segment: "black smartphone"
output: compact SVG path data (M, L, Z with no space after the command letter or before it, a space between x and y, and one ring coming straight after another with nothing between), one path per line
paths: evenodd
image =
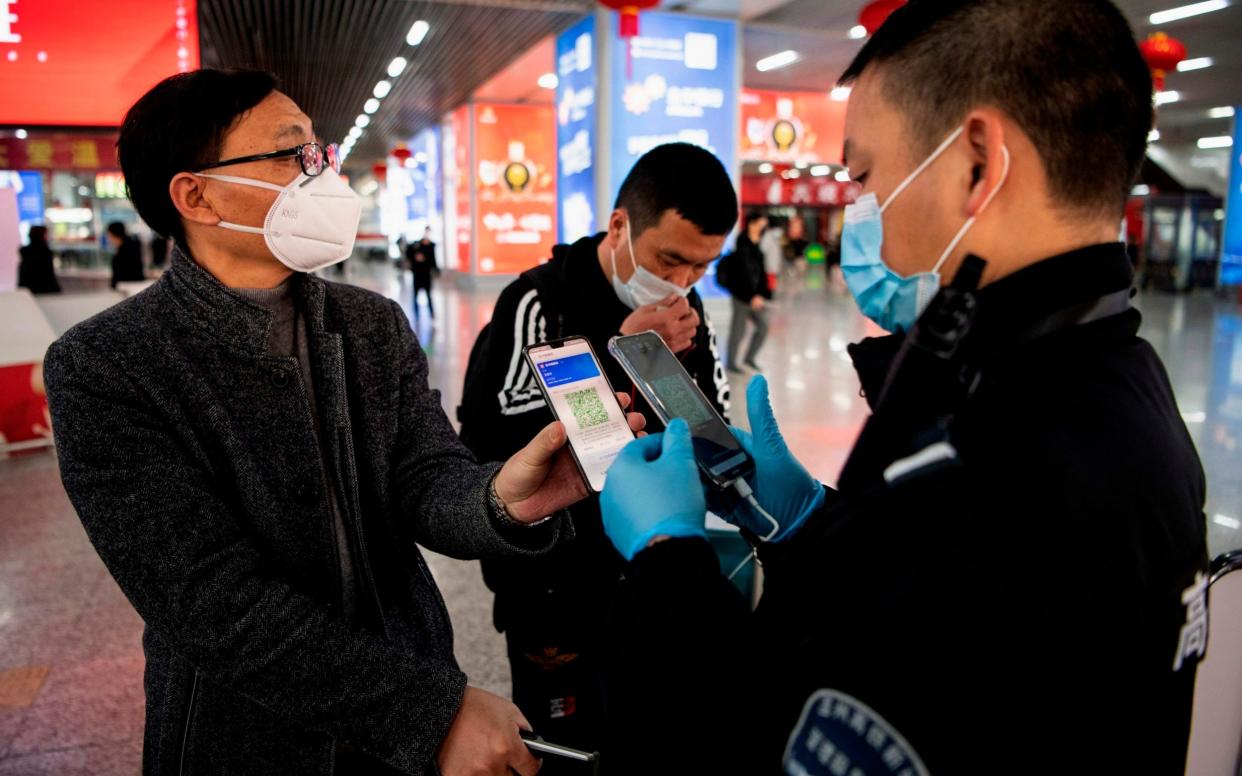
M613 337L609 343L609 352L620 363L644 397L665 424L675 418L682 418L690 427L697 461L704 476L713 486L723 490L739 477L750 475L754 470L753 461L733 436L725 422L660 336L652 331L630 335Z
M590 773L594 774L598 772L600 756L598 752L588 752L574 749L545 741L542 737L528 731L523 730L519 733L529 750L537 756L549 755L562 758L569 761L583 763L589 766ZM581 772L586 773L588 769L584 768Z
M607 470L622 448L634 439L634 434L611 386L588 340L579 336L527 346L524 350L526 359L554 416L565 425L571 452L588 487L595 492L603 491Z

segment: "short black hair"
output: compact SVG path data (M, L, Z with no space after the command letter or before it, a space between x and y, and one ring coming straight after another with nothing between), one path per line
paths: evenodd
M31 244L39 243L46 244L47 242L47 226L35 225L29 228L29 240Z
M1145 157L1148 133L1153 125L1152 79L1124 16L1110 0L912 0L894 12L867 42L840 79L843 85L856 80L869 65L878 68L883 94L905 114L920 151L931 152L976 106L996 106L1020 125L1032 141L1043 162L1053 198L1072 209L1112 214L1121 212Z
M118 156L131 201L143 221L160 235L173 238L185 248L184 230L180 217L168 194L169 181L179 172L194 170L218 159L224 135L240 117L278 88L276 77L264 71L200 69L166 78L141 97L129 110L122 124L117 144Z
M732 181L722 164L712 153L701 147L687 143L669 143L650 150L637 161L623 182L614 207L625 210L629 217L634 239L647 229L656 226L666 211L672 210L691 222L705 235L724 235L729 233L737 223L739 205Z
M117 221L113 221L107 225L106 230L108 233L120 239L124 239L127 235L127 231L124 223Z

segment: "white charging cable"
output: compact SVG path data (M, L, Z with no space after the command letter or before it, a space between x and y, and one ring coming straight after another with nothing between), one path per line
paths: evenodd
M771 524L772 528L767 535L757 537L763 542L771 541L780 531L781 527L778 521L762 507L754 496L753 491L743 477L738 477L731 484L738 496L749 504L752 509ZM754 548L735 568L727 577L731 581L748 564L757 559L757 548Z

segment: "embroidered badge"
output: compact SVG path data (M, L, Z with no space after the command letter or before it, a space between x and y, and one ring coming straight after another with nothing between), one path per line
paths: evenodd
M821 689L812 694L805 705L800 719L788 741L784 759L785 773L790 776L927 776L928 772L914 750L899 733L878 714L861 701L835 690Z

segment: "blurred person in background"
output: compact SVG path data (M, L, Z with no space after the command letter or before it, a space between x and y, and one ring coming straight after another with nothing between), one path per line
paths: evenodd
M417 317L422 314L418 305L418 295L421 290L425 295L430 318L434 319L435 315L432 294L433 278L438 277L440 272L436 257L436 245L431 239L431 228L426 227L420 240L410 244L405 249L405 256L412 275L413 285L411 304Z
M110 288L115 289L120 282L135 282L145 280L145 275L141 244L137 238L128 234L124 224L120 222L113 222L108 224L106 231L108 242L115 248L111 263L111 273Z
M60 293L61 289L55 273L53 254L47 240L47 228L43 226L31 226L29 232L29 243L19 249L20 260L17 285L28 289L34 294Z
M764 256L760 248L760 242L768 225L768 218L759 212L751 212L746 215L734 250L720 260L717 271L717 280L732 296L732 313L725 362L728 372L742 373L742 366L761 371L756 359L766 339L768 330L768 304L772 297ZM744 358L742 348L746 335L748 321L753 328Z
M793 279L800 278L805 275L806 261L806 252L809 242L806 237L805 223L801 216L796 215L789 220L788 235L785 247L785 273L788 278Z
M764 260L764 268L767 275L769 288L772 292L776 291L780 275L785 264L785 230L783 220L770 219L768 227L763 233L758 244Z
M170 242L168 238L157 233L153 233L149 244L150 246L152 258L152 267L158 269L162 270L168 260Z

